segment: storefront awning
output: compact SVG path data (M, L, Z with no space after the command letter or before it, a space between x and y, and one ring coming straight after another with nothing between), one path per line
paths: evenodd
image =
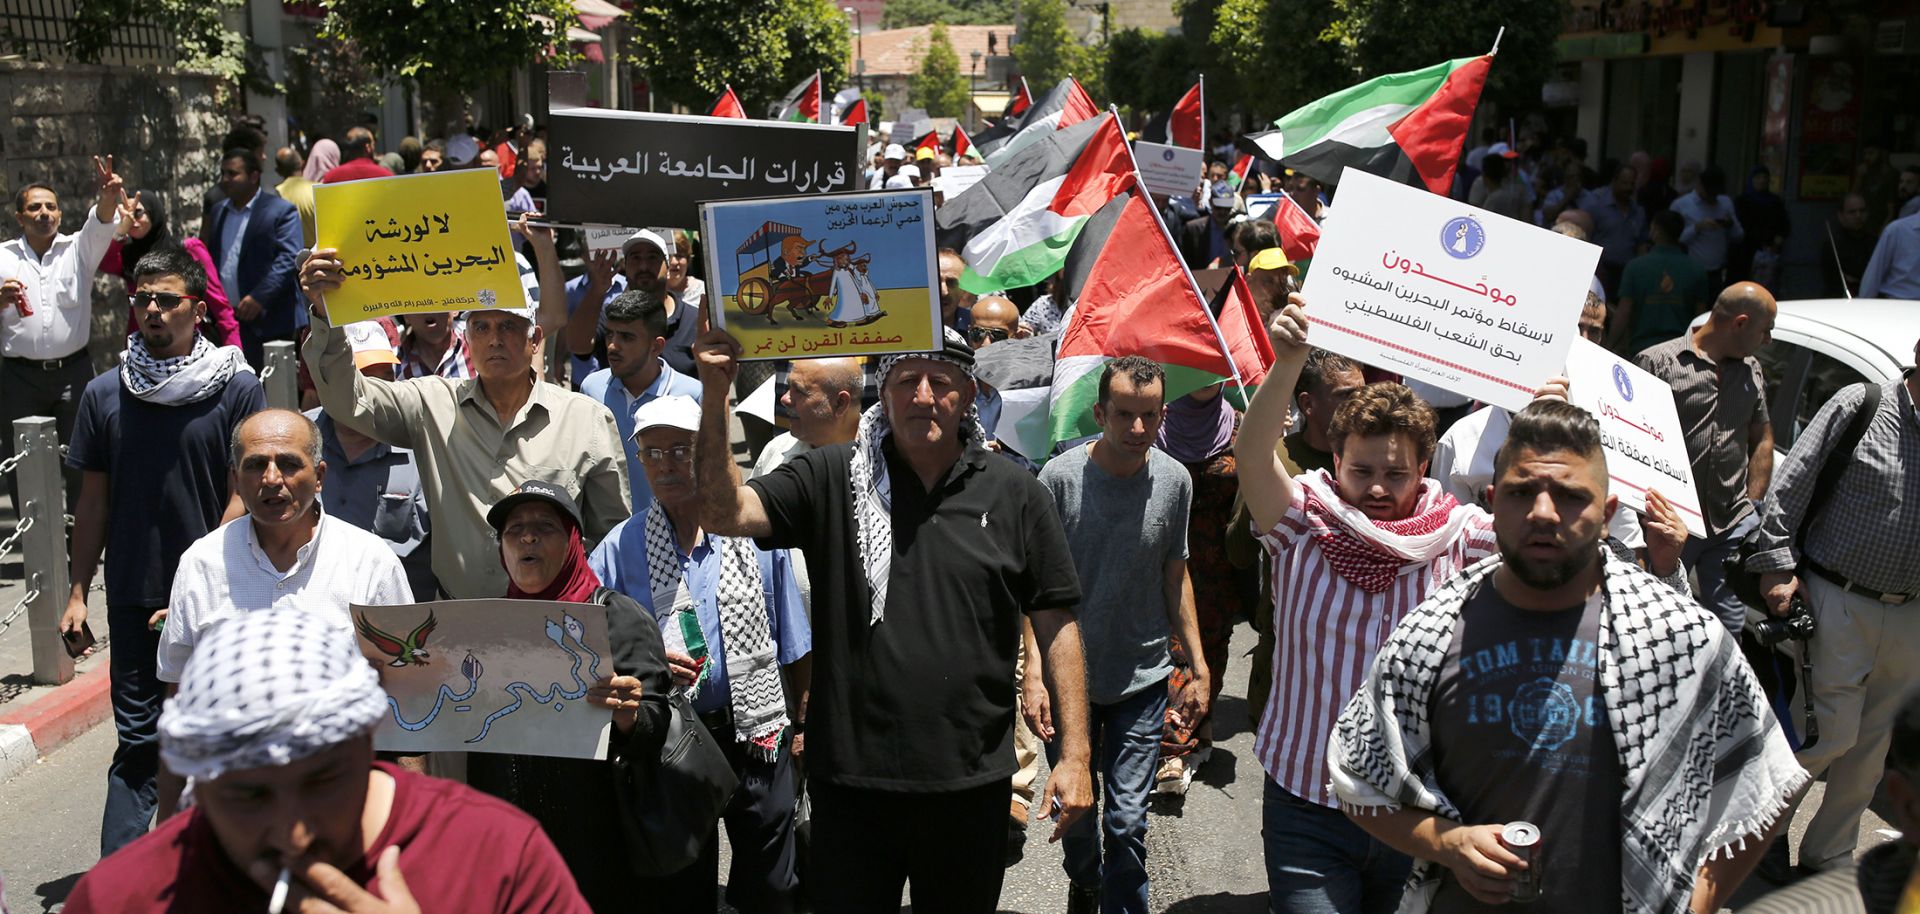
M1005 108L1011 97L1011 93L1003 91L977 91L972 93L972 103L975 109L983 113L997 117Z
M626 11L605 0L573 0L573 7L583 25L591 29L603 29L614 20L627 15Z

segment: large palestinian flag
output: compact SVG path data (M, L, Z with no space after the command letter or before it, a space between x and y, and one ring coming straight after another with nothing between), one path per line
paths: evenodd
M1022 115L1013 133L1002 141L991 144L983 138L979 140L987 165L996 167L1020 150L1054 132L1093 118L1101 112L1082 87L1071 77L1066 77Z
M961 253L967 265L959 286L977 294L1034 285L1059 270L1088 218L1137 181L1127 141L1114 116L1100 117L1090 139L1068 169L1034 183L1006 215L971 236Z
M773 120L822 123L824 95L821 74L817 72L792 89L781 102Z
M985 177L959 195L948 198L935 212L936 241L939 247L959 249L1014 210L1038 184L1069 172L1100 126L1099 120L1087 120L1069 128L1053 132L991 170Z
M1280 118L1257 145L1270 156L1277 151L1279 163L1328 184L1337 183L1341 170L1349 166L1397 181L1424 184L1431 192L1445 194L1450 188L1457 161L1493 58L1492 54L1443 62L1420 70L1382 76L1319 99ZM1277 145L1271 134L1279 133Z

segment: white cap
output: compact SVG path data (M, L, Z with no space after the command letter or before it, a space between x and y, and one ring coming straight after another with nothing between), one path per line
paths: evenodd
M347 324L342 328L352 351L356 368L362 369L379 364L398 364L399 360L383 319L370 319Z
M671 256L671 251L664 239L654 232L646 229L635 230L621 245L621 251L623 255L638 244L647 244L659 251L663 258Z
M887 190L908 189L913 188L912 178L904 174L896 174L886 179L882 188Z
M1606 296L1605 289L1599 278L1596 276L1591 279L1590 284L1589 293L1605 302Z
M896 173L910 178L919 178L923 174L917 165L909 163L901 165Z
M456 165L463 165L473 160L479 154L479 146L477 141L470 135L462 133L450 137L446 144L446 154L449 164Z
M646 430L658 427L667 427L694 433L699 431L702 413L700 403L685 395L670 395L657 398L643 405L636 411L634 419L635 437Z
M889 160L904 161L907 157L906 149L900 144L896 143L889 143L885 148L883 158Z
M1489 147L1488 154L1507 158L1516 158L1519 154L1511 148L1507 142L1496 142Z

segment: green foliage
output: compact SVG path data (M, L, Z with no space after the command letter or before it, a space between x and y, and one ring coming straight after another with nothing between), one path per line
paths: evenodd
M623 44L629 59L644 73L651 87L666 99L703 112L725 85L731 85L749 114L758 115L816 69L824 75L827 96L846 83L850 21L831 0L640 0L626 20L630 38Z
M1551 78L1555 61L1555 43L1568 7L1565 0L1331 0L1339 15L1327 34L1343 48L1350 63L1367 77L1431 65L1447 59L1477 56L1491 49L1495 35L1505 26L1500 50L1490 71L1486 97L1505 106L1532 107L1540 104L1540 86Z
M1023 0L1020 11L1023 19L1012 53L1018 72L1025 76L1037 96L1070 75L1077 78L1092 97L1099 101L1104 95L1103 79L1107 58L1106 47L1084 45L1074 26L1069 24L1065 0Z
M1256 116L1254 123L1264 123L1317 98L1358 81L1362 77L1346 64L1340 45L1322 34L1335 23L1335 0L1224 0L1216 7L1210 42L1214 56L1230 73L1239 90L1232 96Z
M1135 27L1114 34L1107 50L1104 85L1106 99L1124 108L1137 112L1159 112L1171 105L1186 91L1199 71L1194 43L1182 35L1147 33ZM1209 92L1218 88L1210 77Z
M112 42L116 31L134 23L149 23L164 29L173 40L181 67L213 74L221 79L237 81L246 74L246 47L242 35L226 26L224 19L227 10L245 7L245 0L79 0L68 23L66 51L81 63L98 63Z
M886 29L903 28L929 24L968 25L1012 24L1017 0L888 0L879 27ZM864 23L868 28L877 24Z
M575 13L569 0L494 0L479 7L469 0L319 0L327 13L323 34L353 43L371 65L435 88L458 89L479 87L509 75L519 66L542 60L564 65L572 55L563 37L557 40L552 32L575 20ZM535 20L534 16L545 17L546 24Z
M926 110L933 117L964 117L970 104L969 75L961 69L959 57L952 47L945 24L935 24L930 30L917 70L908 80L909 106Z
M368 65L356 46L338 39L321 36L308 45L287 48L287 77L286 94L293 114L309 135L337 137L357 124L361 113L378 107L384 95L378 70Z

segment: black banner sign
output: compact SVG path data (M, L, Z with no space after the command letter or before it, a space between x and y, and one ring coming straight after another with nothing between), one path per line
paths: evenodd
M705 201L865 190L858 128L724 118L575 108L552 110L549 116L548 198L551 218L559 222L698 228L697 202Z

